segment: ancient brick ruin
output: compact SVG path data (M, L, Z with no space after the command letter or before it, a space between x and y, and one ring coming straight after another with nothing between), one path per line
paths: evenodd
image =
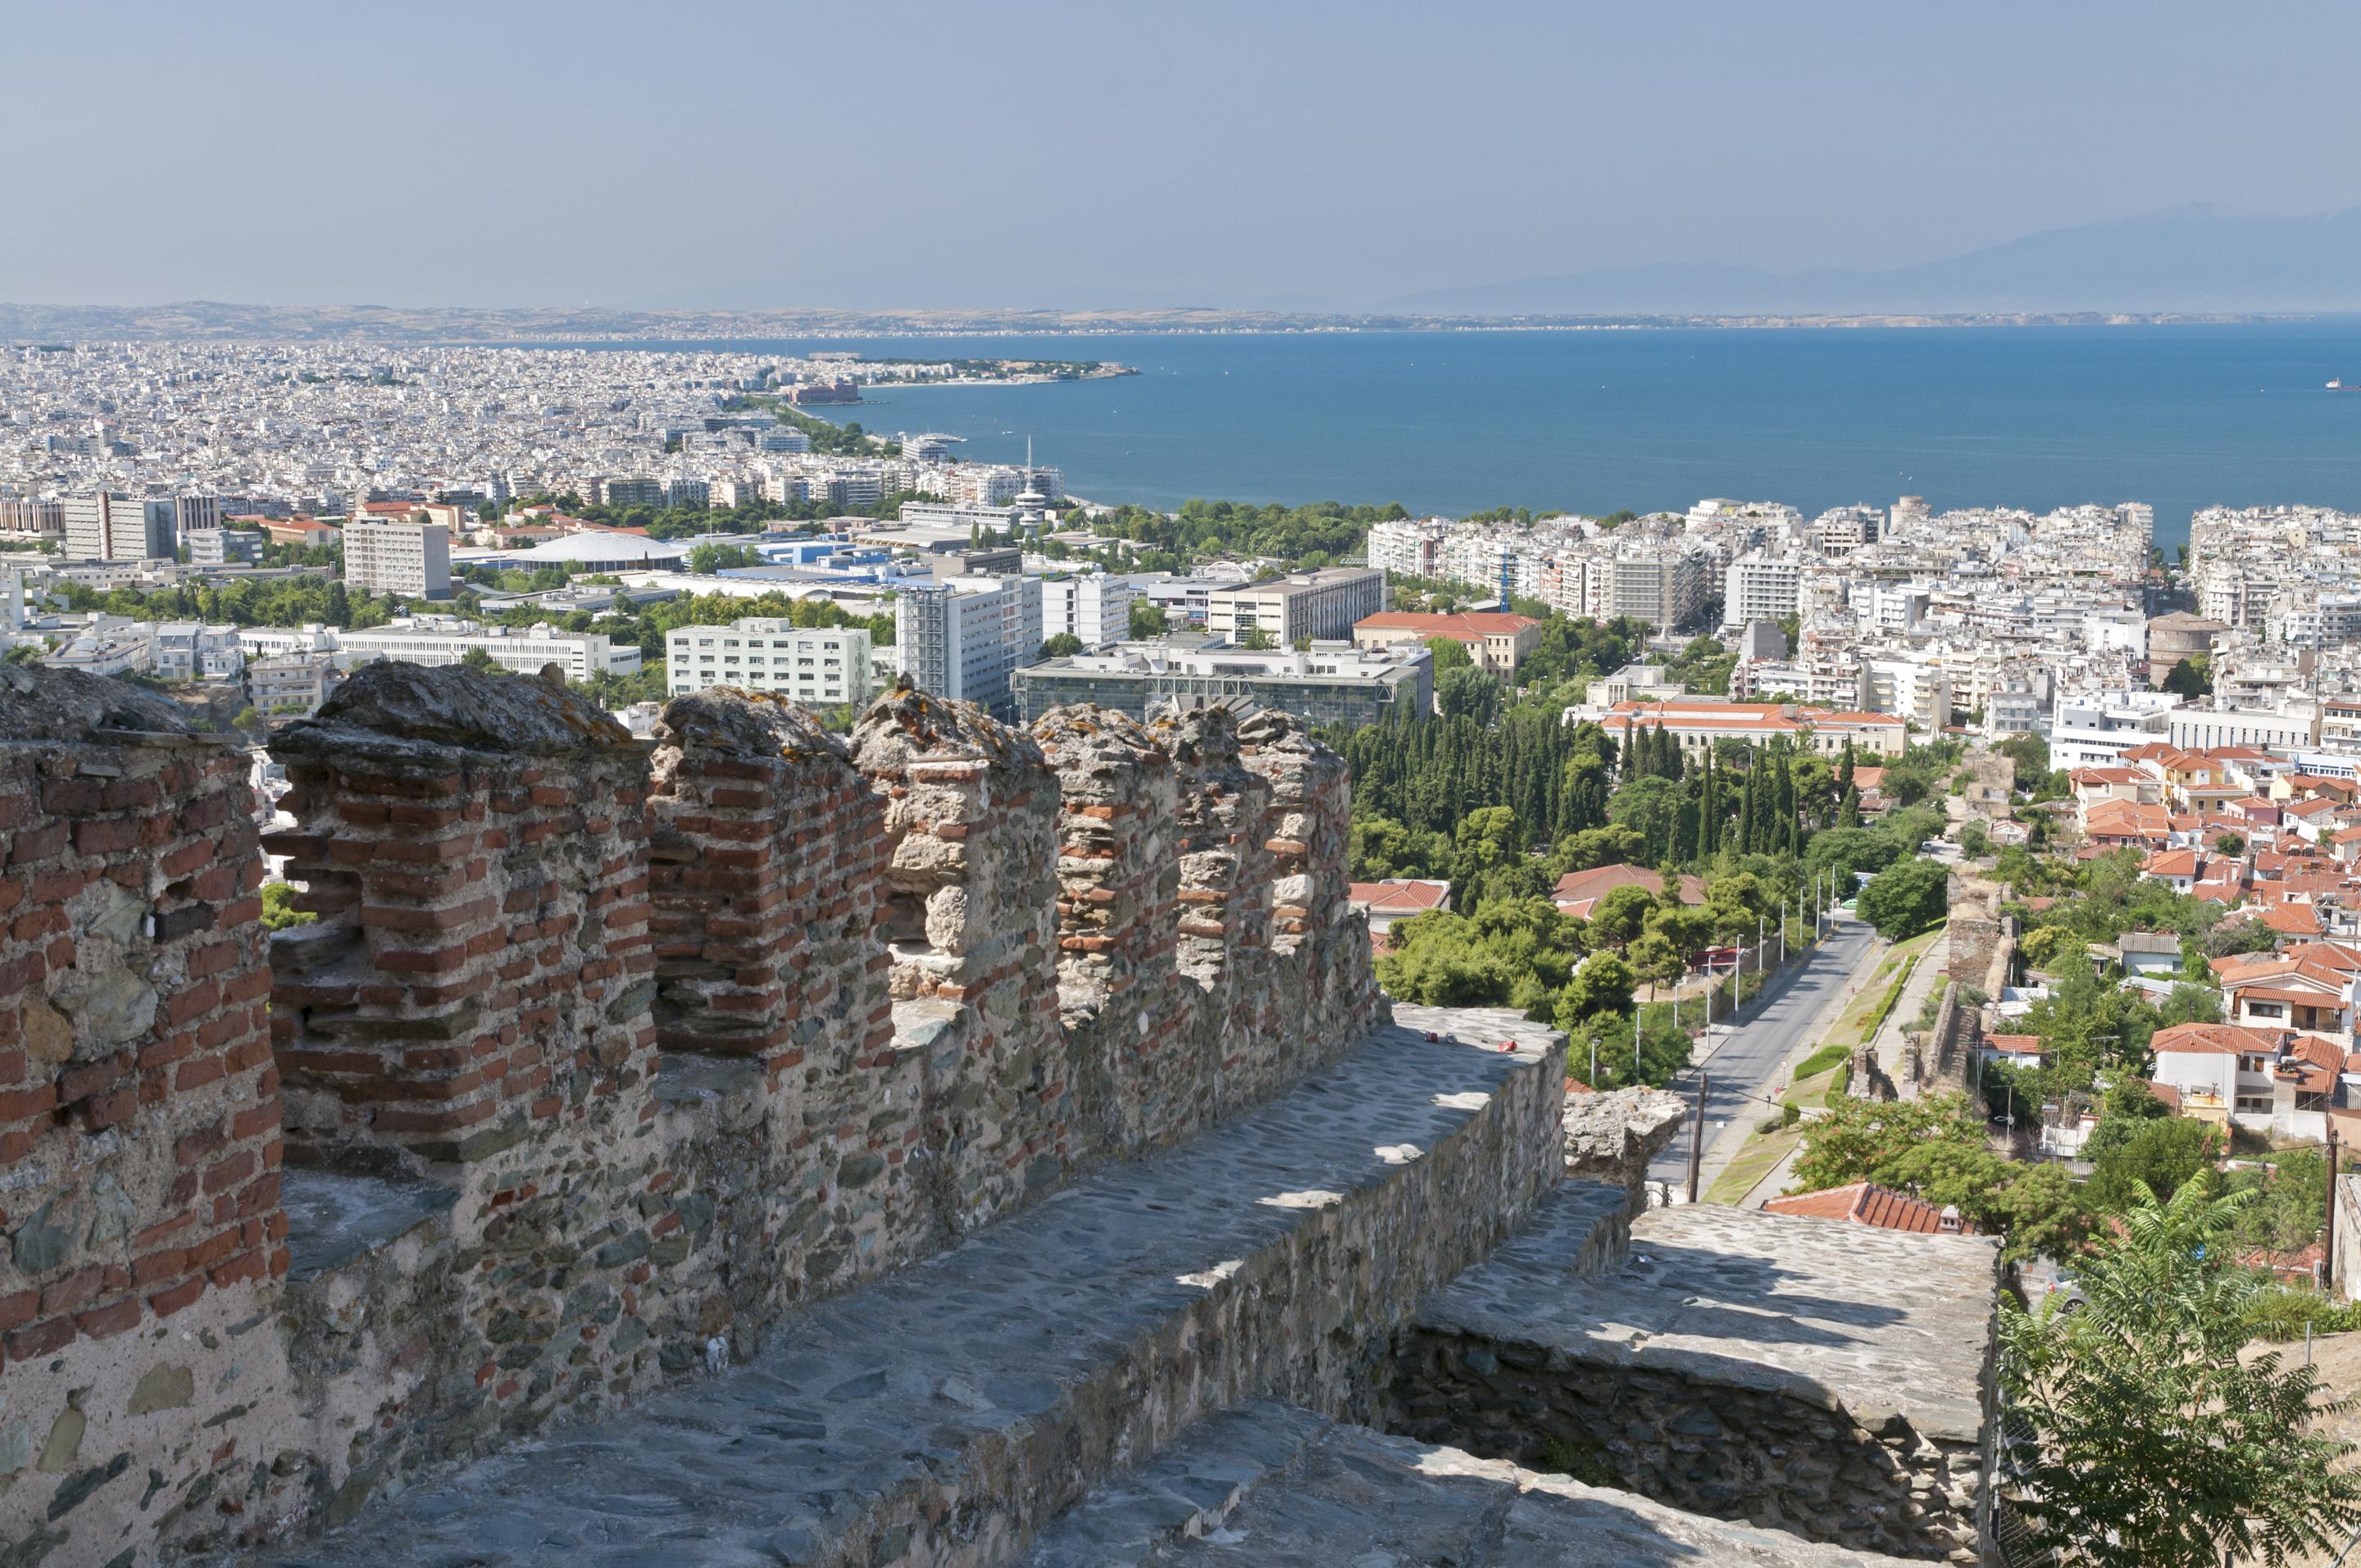
M53 672L0 671L0 1559L32 1565L188 1560L580 1563L609 1550L646 1560L993 1565L1107 1523L1173 1547L1217 1519L1282 1474L1224 1463L1231 1490L1145 1480L1227 1431L1254 1453L1364 1441L1317 1422L1407 1420L1425 1302L1514 1238L1565 1235L1569 1277L1601 1277L1630 1255L1630 1183L1672 1121L1667 1106L1601 1096L1565 1122L1563 1040L1510 1014L1388 1008L1345 895L1345 768L1286 716L1210 710L1147 725L1096 708L1056 709L1027 733L909 692L879 701L844 738L773 698L719 690L674 700L650 744L555 681L381 664L361 671L318 716L277 737L292 827L258 834L243 757L130 687ZM1526 1446L1497 1444L1466 1484L1516 1489L1542 1531L1570 1531L1596 1497L1514 1468ZM1784 1563L1783 1538L1600 1491L1664 1540ZM265 935L264 856L277 856L310 922ZM1936 1540L1884 1527L1859 1538L1889 1547ZM1572 1238L1564 1202L1596 1221Z

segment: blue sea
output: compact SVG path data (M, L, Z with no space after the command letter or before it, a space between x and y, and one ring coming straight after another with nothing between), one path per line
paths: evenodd
M1070 491L1094 500L1172 507L1186 499L1397 501L1418 512L1462 513L1504 504L1587 512L1684 509L1705 496L1784 501L1810 513L1838 504L1923 494L1935 508L2144 500L2155 506L2159 543L2185 541L2191 511L2209 504L2315 503L2361 510L2361 392L2328 392L2326 380L2361 381L2361 317L2305 322L2136 326L1631 330L837 339L730 345L764 351L845 347L881 356L1032 356L1118 360L1143 371L1137 378L1040 386L906 389L828 415L878 432L932 430L967 437L972 458L1018 461L1030 435L1038 460L1061 467Z

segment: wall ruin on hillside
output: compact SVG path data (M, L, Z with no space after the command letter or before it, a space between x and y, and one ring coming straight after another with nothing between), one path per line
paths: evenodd
M377 1490L626 1399L700 1364L743 1355L786 1310L933 1252L1108 1161L1169 1144L1267 1098L1350 1049L1381 1014L1364 927L1345 899L1345 770L1287 717L1208 711L1150 727L1094 708L1060 708L1022 733L964 706L896 693L840 740L772 698L719 691L675 700L650 747L560 685L386 663L361 671L317 718L281 733L295 828L269 839L314 920L264 943L244 759L114 684L9 671L0 704L9 936L0 959L0 1141L9 1169L0 1277L0 1549L64 1562L214 1549L350 1515Z

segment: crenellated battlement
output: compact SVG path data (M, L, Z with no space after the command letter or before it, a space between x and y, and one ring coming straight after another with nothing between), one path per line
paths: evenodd
M257 841L242 757L116 683L10 670L0 705L11 923L0 959L0 1146L10 1171L0 1323L11 1420L59 1453L0 1497L0 1541L60 1530L82 1552L209 1549L349 1515L382 1486L632 1397L694 1365L748 1354L785 1312L942 1249L1099 1167L1203 1131L1338 1059L1382 1017L1364 928L1345 898L1345 770L1289 718L1212 710L1148 726L1094 707L1060 708L1023 733L963 705L898 692L873 706L846 740L773 697L719 689L672 701L651 746L555 681L380 663L276 740L293 826ZM256 891L267 850L315 919L265 938ZM140 1329L138 1353L71 1348ZM38 1395L16 1367L51 1357Z

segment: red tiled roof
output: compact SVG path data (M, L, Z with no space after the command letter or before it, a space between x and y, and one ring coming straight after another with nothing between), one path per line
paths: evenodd
M2155 1032L2149 1046L2157 1053L2193 1054L2273 1055L2280 1051L2289 1036L2286 1031L2259 1029L2241 1025L2186 1023Z
M2320 934L2323 928L2317 916L2310 905L2281 903L2263 912L2260 917L2265 925L2274 930L2287 935L2313 936Z
M1995 1050L2011 1055L2038 1055L2042 1047L2037 1036L2027 1034L1995 1034L1986 1036L1986 1044Z
M1464 641L1479 641L1488 636L1506 636L1541 624L1537 620L1509 612L1463 612L1453 614L1434 614L1402 611L1386 611L1365 617L1355 623L1354 629L1416 630L1429 636L1443 636Z
M1778 1197L1764 1202L1765 1212L1844 1220L1885 1229L1919 1234L1945 1233L1944 1212L1920 1199L1866 1182L1818 1192ZM1973 1227L1952 1212L1956 1234L1973 1234Z
M1554 887L1552 897L1558 906L1581 905L1571 913L1587 913L1588 905L1618 887L1638 886L1661 898L1664 883L1661 873L1649 868L1615 864L1564 874ZM1707 900L1702 878L1686 874L1680 877L1680 900L1686 905L1702 905Z
M1391 914L1409 914L1442 907L1449 899L1450 883L1422 879L1388 879L1373 883L1349 883L1347 894L1352 902L1367 905L1372 911Z

